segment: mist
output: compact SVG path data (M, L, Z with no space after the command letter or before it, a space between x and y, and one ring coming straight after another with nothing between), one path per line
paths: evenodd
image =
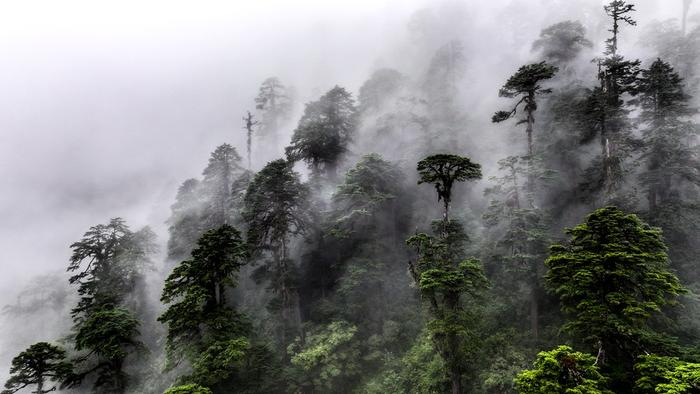
M305 106L338 84L357 97L361 85L378 69L394 68L410 80L409 92L415 90L425 76L435 51L453 39L462 42L464 58L456 101L466 118L459 135L459 152L482 165L484 177L467 190L468 201L456 210L462 212L488 206L482 192L489 186L489 176L497 175L499 159L525 150L522 128L491 123L491 113L510 105L497 91L521 65L540 61L532 46L543 28L564 20L578 20L594 46L583 49L574 62L576 79L593 86L596 77L592 58L601 56L609 25L602 8L606 1L588 0L396 1L220 1L204 2L158 0L146 2L35 1L0 4L0 177L3 181L0 191L0 300L4 306L16 303L21 292L47 273L63 279L70 294L65 270L71 255L70 247L89 227L116 217L124 218L134 231L148 225L157 235L158 248L148 285L156 303L167 269L168 221L179 185L188 178L200 178L212 150L227 142L245 157L245 133L242 116L255 109L254 99L263 80L274 75L295 91L293 114L270 145L254 142L252 171L259 171L268 162L282 157ZM58 339L68 334L70 323L59 323L74 301L68 294L69 303L47 318L28 317L26 322L7 314L0 314L0 380L6 380L12 357L35 341ZM645 67L658 55L640 40L644 25L682 17L682 1L639 0L635 2L637 27L622 30L620 47L625 58L641 59ZM388 157L402 155L391 142L374 140L371 133L375 118L364 118L341 170L348 170L364 155L376 151ZM415 162L398 162L411 181L415 181ZM698 25L699 4L691 3L689 29ZM577 211L561 222L571 226L582 219L584 212ZM311 178L305 165L296 164L304 181Z

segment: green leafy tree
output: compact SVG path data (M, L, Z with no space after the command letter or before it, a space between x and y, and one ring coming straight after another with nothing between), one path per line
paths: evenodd
M335 321L321 329L307 334L304 339L298 338L288 347L291 355L290 364L287 371L293 383L292 388L300 392L320 392L349 393L352 385L352 381L360 376L360 366L358 362L360 358L360 353L357 342L353 341L358 328L343 321Z
M225 289L236 286L239 269L245 264L249 254L247 244L243 241L239 231L227 224L207 232L199 240L197 246L192 252L192 258L181 262L166 279L161 301L166 304L170 304L158 320L168 326L167 343L168 355L172 363L178 363L183 354L194 363L201 353L218 341L226 341L237 338L245 333L245 327L239 315L227 304Z
M252 179L245 196L243 216L248 227L247 239L258 256L269 256L271 260L266 260L258 270L256 276L261 280L265 279L269 281L269 288L276 297L268 306L273 310L279 310L281 314L280 341L285 344L288 332L301 330L301 322L296 268L293 261L289 258L289 248L292 237L306 232L311 221L308 209L309 189L300 182L299 176L292 168L292 163L281 159L269 163Z
M135 316L125 308L115 307L107 305L101 309L93 312L81 325L75 337L75 350L87 352L80 360L91 362L91 368L78 374L78 381L82 380L86 376L95 373L97 377L94 383L94 393L125 393L129 378L124 370L126 358L135 350L143 349L143 344L136 339L139 335L139 322Z
M36 390L32 392L38 394L43 394L51 392L57 389L55 385L51 387L46 387L47 383L52 382L61 383L69 379L73 373L73 364L66 360L66 353L64 349L46 342L39 342L32 345L13 358L10 370L10 377L5 384L5 389L0 393L5 394L12 394L21 390L26 387L36 386Z
M573 394L610 394L614 393L606 388L607 380L599 371L595 363L595 358L587 354L575 352L568 346L560 346L552 350L539 353L534 364L534 369L522 371L515 379L517 393L524 394L562 393Z
M660 231L645 224L635 215L625 213L614 207L605 207L597 210L587 216L585 222L566 231L571 238L567 244L556 244L551 247L551 254L545 263L549 270L546 275L547 287L560 298L563 311L571 317L564 326L564 330L575 333L586 342L596 347L598 352L596 364L619 367L629 366L637 355L647 352L668 350L661 336L649 326L648 321L654 314L658 314L663 306L674 303L676 297L685 291L677 277L670 271L666 249Z
M540 159L530 160L526 157L511 156L497 162L502 176L489 178L494 185L485 190L484 195L491 198L488 210L483 214L490 258L493 262L490 268L491 275L500 279L495 288L514 305L522 305L520 301L527 301L523 309L529 308L530 334L535 338L539 338L540 324L540 301L543 296L542 284L543 270L542 261L546 256L549 237L546 216L542 210L524 201L534 201L528 186L528 175L540 186L547 186L552 176L551 171L545 171ZM522 294L518 289L523 289L526 294Z
M348 145L354 137L357 121L355 104L351 94L342 87L336 86L318 100L308 103L297 127L294 131L290 145L286 149L287 156L290 161L303 161L307 163L315 176L320 176L323 171L330 180L335 179L337 167L343 154L347 151Z
M445 362L451 381L452 393L457 394L462 393L462 374L465 368L466 354L471 344L473 335L469 330L470 324L474 317L464 307L465 298L475 298L488 284L478 260L463 258L466 235L460 223L450 220L448 215L452 189L455 182L477 179L481 176L480 165L471 162L469 158L453 155L434 155L426 158L418 163L419 183L431 183L435 185L439 200L444 200L444 220L434 222L434 231L437 236L420 233L408 238L407 244L417 249L418 257L416 261L409 261L409 271L419 289L422 298L428 301L431 319L428 325L429 330L438 351Z
M637 377L634 387L636 393L643 394L651 394L655 393L670 394L688 394L700 391L700 364L682 361L675 357L667 357L655 355L641 355L635 367L635 374Z
M124 361L129 353L142 347L141 343L137 340L139 323L132 311L127 308L131 303L130 298L137 295L137 291L142 284L143 271L151 265L150 256L155 250L154 240L155 236L151 230L146 228L133 233L121 218L111 219L108 224L91 227L81 240L71 245L72 253L67 271L75 273L69 279L70 283L78 286L79 302L71 312L74 321L75 349L84 353L78 358L80 371L75 374L72 385L79 384L85 377L95 375L94 390L98 392L111 393L123 393L126 389L128 377L124 371Z
M156 249L154 241L155 235L148 227L133 233L122 218L114 218L107 224L100 224L92 227L86 232L81 240L71 245L72 253L67 271L73 273L69 280L70 284L78 286L79 302L72 312L73 319L78 325L96 309L100 309L104 305L118 305L122 303L127 295L135 290L142 276L143 270L151 266L150 256Z

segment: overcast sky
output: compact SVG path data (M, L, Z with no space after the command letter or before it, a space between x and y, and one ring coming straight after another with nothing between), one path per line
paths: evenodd
M411 70L406 24L415 10L438 2L397 0L339 1L143 1L13 1L2 2L0 6L0 268L0 304L8 303L16 289L40 271L65 269L70 251L68 245L79 238L88 227L121 215L135 228L150 224L165 243L164 225L178 185L186 178L198 176L206 163L209 154L219 143L228 142L242 148L241 116L250 108L260 82L272 74L297 87L301 101L312 99L337 83L355 92L374 68L387 65ZM505 75L529 53L529 45L542 27L566 18L599 20L603 1L593 0L458 0L464 13L444 21L446 32L456 23L471 37L457 37L482 45L475 55L485 58L481 71L504 70L492 80L471 78L493 97ZM681 0L642 0L637 2L640 22L680 16ZM528 22L539 28L519 31Z

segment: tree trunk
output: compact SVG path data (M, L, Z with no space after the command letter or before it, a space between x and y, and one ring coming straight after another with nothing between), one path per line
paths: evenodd
M461 375L459 371L452 370L450 373L452 391L450 392L453 394L461 394Z
M538 340L539 332L539 306L538 293L536 289L535 284L532 284L533 287L530 294L530 321L531 331L534 338Z
M38 374L37 379L37 389L36 393L40 394L44 394L43 385L44 387L44 378L42 374Z

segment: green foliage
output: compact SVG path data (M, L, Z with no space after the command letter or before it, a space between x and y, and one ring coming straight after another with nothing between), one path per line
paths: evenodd
M251 347L248 339L244 337L240 337L235 339L218 341L211 344L203 351L193 363L193 373L186 379L208 386L212 386L219 382L227 379L237 369L243 367L247 351Z
M395 70L386 68L377 70L373 72L370 78L360 87L358 97L358 112L366 116L366 115L378 112L385 106L390 98L397 93L405 82L405 78L402 74Z
M249 186L245 195L243 216L248 227L247 238L252 247L266 249L274 248L286 243L289 236L304 233L309 223L308 204L309 192L308 188L300 182L299 176L292 168L292 163L280 159L269 163L259 172L255 176Z
M197 354L206 347L207 338L217 340L222 336L226 338L242 330L240 317L227 305L225 295L227 288L236 286L238 272L245 263L249 255L248 246L242 239L239 231L227 224L207 232L199 239L197 248L192 251L192 259L181 262L166 279L161 301L169 305L165 312L157 319L168 326L168 354L173 361L177 361L183 353L193 352Z
M566 231L571 238L567 245L556 244L551 247L551 254L545 263L550 270L546 275L548 288L560 298L563 310L572 317L563 329L577 334L588 343L598 346L600 351L619 349L633 356L654 348L657 344L647 322L652 314L660 312L662 306L674 303L676 296L685 291L676 276L669 270L666 249L659 230L644 223L635 215L625 213L614 207L605 207L597 210L587 216L584 223Z
M450 154L438 154L429 156L418 162L417 167L420 176L418 184L427 183L431 183L435 186L438 197L438 201L443 200L447 211L451 198L452 189L454 182L462 182L481 178L481 167L478 163L473 163L469 158Z
M341 156L347 151L347 147L355 132L356 124L356 109L351 94L341 87L335 86L318 100L307 104L303 115L294 131L290 145L285 150L290 161L305 161L316 175L320 175L320 171L324 170L329 177L333 178Z
M395 212L402 208L398 203L404 192L402 185L404 176L396 166L384 160L377 154L364 155L358 164L347 172L344 183L340 184L332 197L333 209L331 216L331 233L338 237L355 237L376 235L367 222L376 223L371 218L382 215L385 210L391 210Z
M449 390L449 379L447 375L444 361L435 351L432 340L428 334L424 333L418 337L407 352L398 358L390 358L385 361L386 368L367 381L358 392L370 394L398 393L425 394L441 393Z
M635 372L638 377L635 383L635 392L642 394L650 393L677 394L686 394L698 392L700 389L700 364L682 361L674 357L666 357L655 355L644 355L639 357L638 363L635 366Z
M129 228L122 218L114 218L107 225L100 224L92 227L86 232L81 240L70 245L72 253L67 271L73 273L68 282L77 286L80 299L78 304L72 311L73 320L78 324L95 310L107 304L117 305L123 302L127 294L134 290L143 270L151 266L150 255L155 251L154 234L150 229L146 228L134 233Z
M187 384L185 385L181 385L169 388L162 394L212 394L211 390L207 388L197 384Z
M123 393L129 379L123 370L125 360L132 350L138 350L143 348L143 344L135 338L139 335L139 322L131 312L123 308L107 306L102 309L93 312L81 325L75 337L75 350L88 352L85 359L91 356L96 356L95 366L84 372L78 374L77 379L81 380L86 376L94 372L98 375L94 384L95 392L114 393Z
M520 67L517 72L509 78L499 92L499 96L509 98L518 98L519 100L510 111L498 111L493 115L492 120L495 123L504 121L516 115L517 109L521 103L525 103L524 110L527 114L527 118L519 121L518 124L534 121L532 114L537 108L536 97L538 95L550 93L552 89L544 89L539 85L543 81L552 78L559 69L555 66L550 65L543 61L543 62L525 65Z
M358 377L360 371L359 358L360 353L356 343L353 339L357 332L357 328L344 321L335 321L313 332L308 333L304 339L297 338L289 347L288 352L291 356L290 365L287 372L293 382L295 392L306 392L307 390L325 392L345 392L347 386L353 379Z
M73 373L73 364L66 360L66 354L65 350L57 346L44 342L39 342L32 345L13 358L10 370L10 376L4 385L6 389L1 392L3 394L12 394L20 390L25 387L36 385L37 387L34 393L43 394L56 390L56 386L48 387L43 386L48 382L54 382L61 383L71 377Z
M534 369L522 371L515 379L518 393L525 394L563 393L570 394L610 394L614 393L606 388L607 379L602 375L594 364L595 358L587 354L575 352L568 346L560 346L552 350L539 353L534 364Z

